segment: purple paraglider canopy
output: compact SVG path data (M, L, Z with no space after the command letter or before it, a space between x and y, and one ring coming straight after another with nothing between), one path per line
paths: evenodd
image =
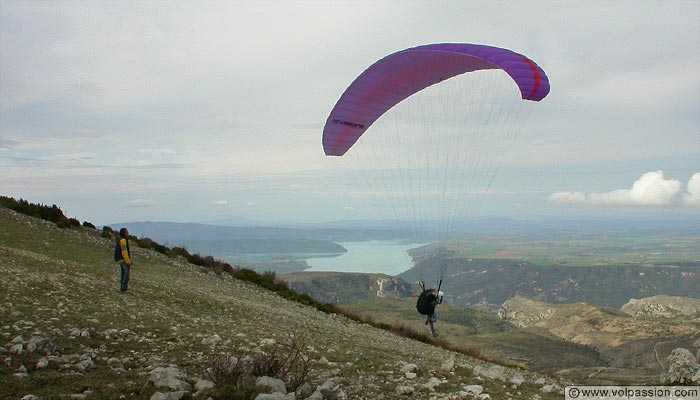
M331 112L326 122L323 133L323 146L326 155L341 156L345 154L371 125L383 114L397 104L415 93L435 84L458 75L479 70L500 69L507 73L519 87L523 100L539 101L548 95L550 88L548 78L540 67L527 57L507 49L483 45L455 43L425 45L407 49L389 55L376 62L359 75L345 91Z

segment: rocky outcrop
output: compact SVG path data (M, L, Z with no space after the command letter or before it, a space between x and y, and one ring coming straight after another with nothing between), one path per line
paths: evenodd
M376 296L382 298L390 297L393 298L397 298L410 297L413 291L412 286L401 279L394 277L390 278L382 277L377 277L376 281L377 287Z
M672 351L671 355L667 359L669 365L668 370L661 375L661 379L662 383L671 384L696 385L700 384L700 366L691 352L684 348L679 348Z
M339 304L349 304L381 298L402 298L411 297L414 291L413 286L400 278L382 274L376 274L345 272L317 272L311 271L307 272L279 275L279 279L284 280L290 288L298 293L307 294L316 300L324 303Z
M656 318L695 317L700 316L700 299L660 295L639 299L632 299L621 308L622 311L635 317Z
M551 316L556 306L517 296L502 304L498 312L499 318L510 322L519 327L531 327Z

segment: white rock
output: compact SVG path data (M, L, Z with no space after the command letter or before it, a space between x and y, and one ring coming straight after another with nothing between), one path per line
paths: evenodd
M417 369L418 368L416 364L409 363L407 364L403 364L402 368L401 366L401 371L405 373L411 372Z
M427 383L422 386L424 387L430 391L434 391L436 387L440 385L442 382L441 380L435 377L431 377Z
M497 365L494 365L488 368L484 368L479 366L474 367L473 371L475 375L491 380L495 380L497 379L502 381L506 381L505 372L505 367Z
M415 391L415 389L413 387L409 386L405 386L401 385L396 387L395 392L399 395L410 395L414 393Z
M211 336L202 340L202 344L207 345L214 346L218 344L224 340L217 334L215 334Z
M669 367L667 371L661 375L661 379L664 383L683 384L696 384L700 383L700 366L695 358L686 348L678 348L673 350L667 358L669 365Z
M170 392L166 393L157 392L152 395L150 399L151 400L180 400L186 397L189 393L190 392L182 391L178 391L174 392Z
M256 381L256 386L268 387L271 393L280 393L287 394L286 386L285 382L279 379L266 376L258 377Z
M450 359L446 361L440 366L441 370L448 372L453 370L455 367L455 363L454 359Z
M345 399L346 397L345 393L338 387L332 379L328 380L318 387L312 395L307 398L307 400L313 400L336 399Z
M90 357L86 358L88 359L82 360L77 364L76 365L80 372L84 372L94 366L94 363Z
M473 396L474 397L479 395L484 392L483 391L483 386L479 385L468 385L463 387L463 391L469 396Z
M406 372L405 375L406 379L415 379L417 376L417 374L412 372Z
M187 375L182 372L178 369L174 367L159 367L151 371L151 376L149 380L156 388L168 388L177 391L184 391L188 392L191 391L191 385L185 381L187 379Z
M510 382L517 386L518 386L524 383L525 381L524 375L516 373L511 377Z
M37 343L33 341L30 341L26 346L26 350L30 353L32 353L37 350Z
M256 399L254 400L295 400L296 396L292 393L287 394L278 392L274 392L276 393L260 394L254 398Z
M306 398L312 395L314 391L310 384L308 382L304 382L297 390L297 394L302 398Z
M23 345L20 343L12 345L9 349L9 353L14 354L24 354L25 351Z
M49 363L48 359L42 357L42 358L38 360L36 365L37 369L40 369L48 367Z
M38 400L40 399L36 396L31 394L29 394L22 397L21 400Z
M199 378L197 381L194 388L195 391L200 391L206 389L210 389L215 387L215 383L211 381L204 379Z
M551 393L560 390L560 388L558 385L552 384L549 384L542 386L540 389L541 392L546 393Z

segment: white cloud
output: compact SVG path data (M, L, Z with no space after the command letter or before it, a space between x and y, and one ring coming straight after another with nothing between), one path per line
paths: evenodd
M586 195L581 192L557 192L549 196L549 201L554 203L563 204L578 204L586 202Z
M135 199L128 202L127 203L127 207L133 208L152 207L154 206L154 201L151 199Z
M219 200L212 203L215 206L222 207L227 205L229 203L225 200Z
M689 206L700 207L700 171L691 176L687 184L687 193L683 195L683 203Z
M19 142L13 140L2 138L0 138L0 150L5 149L12 149L17 146Z
M670 206L677 202L677 200L681 193L681 185L680 181L669 179L665 179L662 171L659 170L645 173L632 185L631 189L624 189L616 190L606 193L593 193L588 196L592 204L611 205L659 206Z
M586 194L582 192L557 192L549 196L548 201L559 204L583 204L607 206L632 206L669 207L684 204L690 206L700 205L700 173L695 173L688 182L688 192L683 195L681 182L674 179L665 179L663 171L659 170L645 173L633 183L630 189L619 189L603 193L592 193Z

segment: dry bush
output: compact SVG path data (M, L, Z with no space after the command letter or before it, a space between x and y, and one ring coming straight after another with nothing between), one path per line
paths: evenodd
M218 356L212 363L211 366L207 371L208 378L218 385L231 385L238 386L247 380L251 380L251 376L248 365L244 362L237 358L229 355Z
M255 381L257 377L266 376L276 378L285 382L288 391L293 392L305 382L310 371L310 359L301 352L307 347L306 337L298 334L291 334L285 341L273 344L264 349L245 358L238 358L228 355L217 357L213 362L207 373L209 378L218 385L246 386Z

